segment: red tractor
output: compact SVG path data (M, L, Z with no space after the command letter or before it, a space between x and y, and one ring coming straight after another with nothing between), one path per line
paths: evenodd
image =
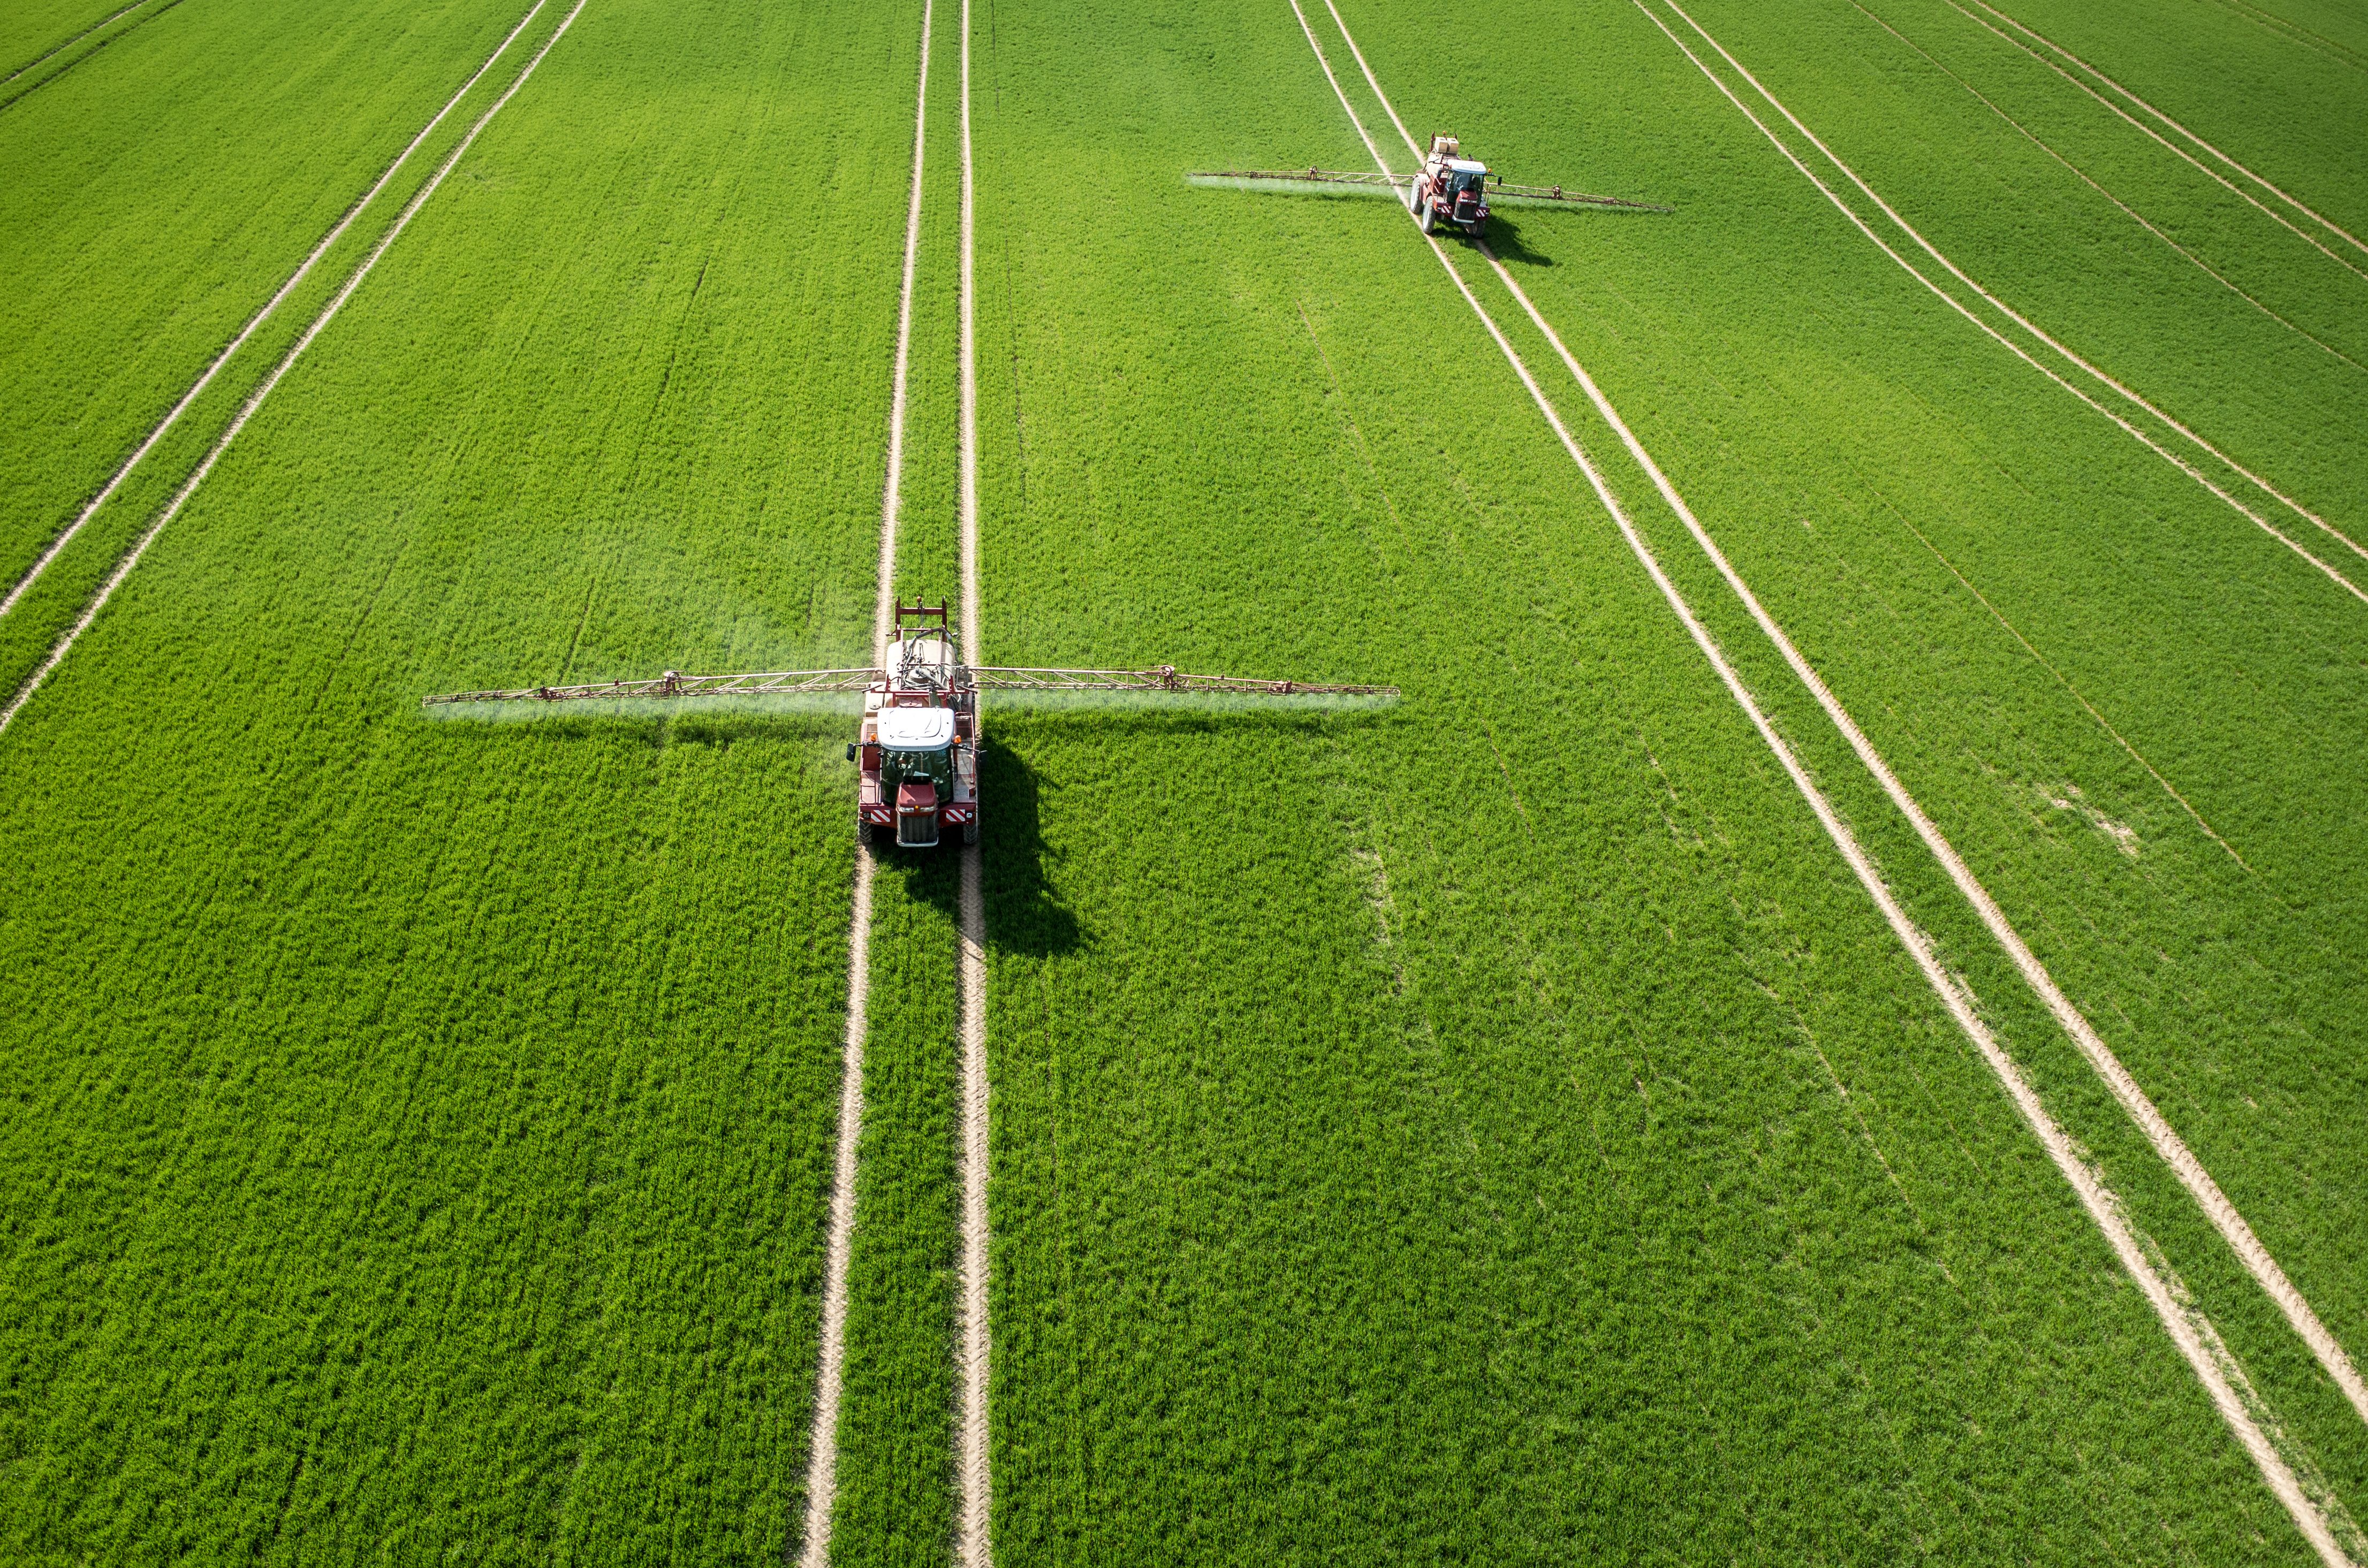
M876 844L910 847L934 846L943 832L960 828L963 844L978 842L976 688L958 662L942 602L938 608L897 605L883 679L867 690L859 740L848 744L848 759L860 763L858 832Z
M1475 237L1483 233L1489 212L1485 188L1491 174L1483 163L1461 158L1459 140L1452 135L1435 134L1420 171L1414 177L1408 204L1425 234L1433 233L1442 222Z

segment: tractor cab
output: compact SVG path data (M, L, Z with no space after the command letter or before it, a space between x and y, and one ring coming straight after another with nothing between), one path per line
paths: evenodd
M953 798L955 717L951 710L942 707L885 707L877 712L880 795L893 803L896 843L903 847L928 847L938 843L940 805Z
M1457 159L1448 162L1445 170L1449 214L1454 222L1467 227L1485 220L1486 215L1485 186L1488 172L1485 165L1473 161Z

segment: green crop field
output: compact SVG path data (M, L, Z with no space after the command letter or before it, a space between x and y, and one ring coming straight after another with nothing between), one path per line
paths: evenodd
M2368 1562L2368 13L2351 0L1498 0L1427 10L1377 0L27 0L0 24L0 1558L27 1563L272 1561L894 1563ZM449 691L874 665L886 609L947 599L972 664L1388 684L1392 699L983 696L978 846L858 846L855 698L422 706ZM1197 171L1410 173L1440 131L1508 181L1630 198L1656 210L1499 201L1483 237L1424 233L1383 187L1187 178Z

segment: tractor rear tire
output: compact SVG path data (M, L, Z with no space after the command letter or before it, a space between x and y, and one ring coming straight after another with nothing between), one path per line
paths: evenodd
M974 817L962 824L962 843L966 846L976 846L980 839L980 824Z
M1427 197L1420 201L1418 219L1421 233L1427 235L1434 234L1436 228L1436 219L1435 210Z

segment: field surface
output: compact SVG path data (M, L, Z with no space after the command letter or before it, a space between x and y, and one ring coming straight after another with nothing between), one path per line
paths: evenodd
M938 1563L1955 1562L2368 1564L2368 16L2333 0L1480 0L1450 15L1374 0L939 0L925 7L604 0L155 0L128 8L38 3L0 31L0 1551L21 1562L417 1560ZM858 885L848 712L816 708L420 710L447 689L868 663L877 597L960 600L974 583L983 661L1395 684L1395 702L986 708L984 1011L962 1003L962 858L880 854ZM1502 206L1486 241L1423 237L1394 200L1194 185L1190 170L1409 168L1438 130L1508 177L1664 203L1661 213ZM962 1471L964 1129L986 1117L986 1465ZM849 1006L864 999L851 1233L830 1227ZM889 438L916 109L924 122L901 436ZM962 1094L963 1028L984 1021L989 1096ZM821 1354L833 1271L844 1271L844 1365Z

